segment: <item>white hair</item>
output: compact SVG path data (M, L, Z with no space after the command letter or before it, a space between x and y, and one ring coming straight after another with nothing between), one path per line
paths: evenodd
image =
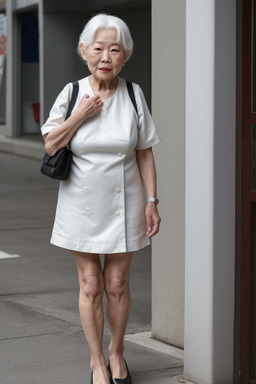
M78 50L79 55L81 56L80 46L81 42L86 50L89 45L93 43L95 36L96 32L101 29L116 29L117 33L117 40L118 44L121 44L124 50L126 56L131 56L133 49L133 41L128 27L125 22L121 19L115 16L104 14L98 14L90 19L85 26L81 34L79 39Z

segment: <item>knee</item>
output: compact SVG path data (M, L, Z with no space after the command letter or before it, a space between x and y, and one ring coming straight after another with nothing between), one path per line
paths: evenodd
M103 277L95 274L90 274L86 275L86 274L80 277L80 292L85 296L91 301L95 301L97 298L102 296L103 294L104 288Z
M129 283L122 274L117 274L108 277L105 281L105 290L107 295L110 296L114 297L119 303L129 288Z

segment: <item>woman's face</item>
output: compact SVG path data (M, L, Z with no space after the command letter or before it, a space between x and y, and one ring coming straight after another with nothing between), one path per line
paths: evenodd
M127 56L125 59L125 53L123 47L117 43L117 33L115 29L103 29L96 32L94 40L92 44L88 46L85 51L83 44L80 45L81 52L83 59L87 61L89 69L93 76L98 80L106 81L110 81L117 76L120 72L124 64L128 60Z

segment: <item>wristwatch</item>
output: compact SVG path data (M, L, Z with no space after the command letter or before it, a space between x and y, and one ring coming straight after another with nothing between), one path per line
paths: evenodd
M159 204L159 200L156 196L156 198L150 197L148 198L147 199L147 203L150 202L152 202L156 204L157 206Z

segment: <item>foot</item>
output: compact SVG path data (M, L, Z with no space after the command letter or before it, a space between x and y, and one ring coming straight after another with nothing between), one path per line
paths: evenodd
M94 367L91 377L91 384L110 384L110 375L108 370L107 367L103 366L97 366L99 367Z
M109 359L109 366L112 377L112 379L124 379L127 377L128 373L127 366L124 360L123 356L111 356Z

